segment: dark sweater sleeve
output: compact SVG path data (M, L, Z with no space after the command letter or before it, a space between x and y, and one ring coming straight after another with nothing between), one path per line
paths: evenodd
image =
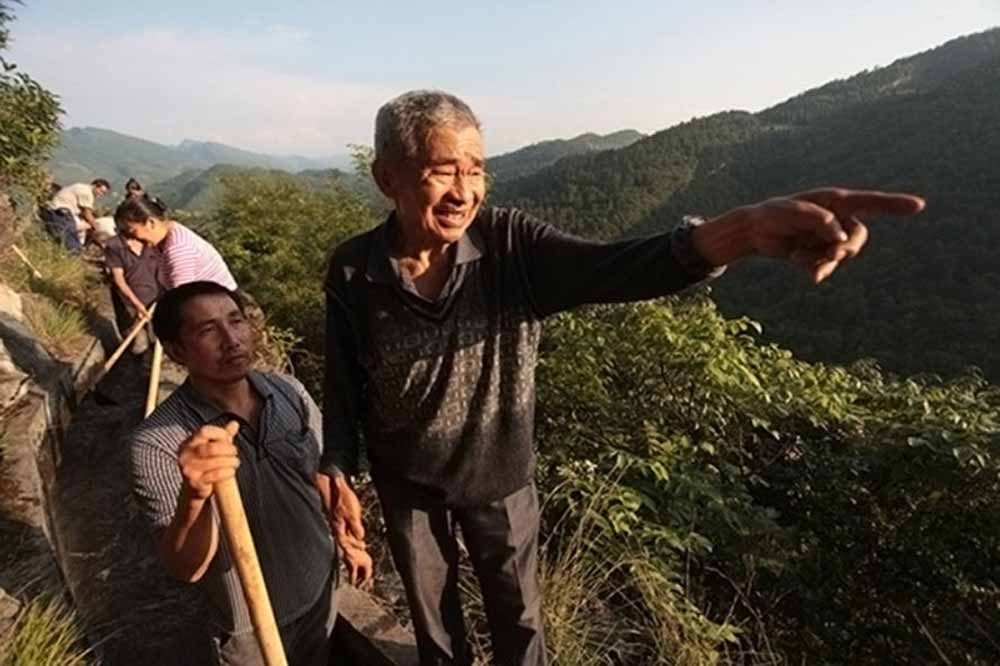
M678 251L691 251L684 243L690 230L683 228L651 237L610 242L592 241L565 233L550 225L539 222L519 211L512 211L510 228L535 312L541 317L587 304L628 302L651 299L675 293L719 273L711 270L692 272L678 260Z
M328 282L326 289L326 334L323 424L324 446L320 469L323 473L333 476L340 472L349 476L357 475L360 444L360 408L363 389L363 372L357 359L358 339L348 308L336 291Z

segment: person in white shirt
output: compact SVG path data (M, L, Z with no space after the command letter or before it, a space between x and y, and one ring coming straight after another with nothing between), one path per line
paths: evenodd
M110 184L106 179L98 178L89 183L76 183L61 188L41 212L41 216L48 230L72 253L78 253L85 243L87 232L95 229L99 226L94 211L95 201L110 190Z

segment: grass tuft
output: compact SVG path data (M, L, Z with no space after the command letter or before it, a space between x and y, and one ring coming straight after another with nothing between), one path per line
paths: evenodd
M46 298L33 297L24 299L24 314L27 324L38 337L43 346L55 357L65 361L71 358L79 346L86 338L88 329L85 318L79 310L69 305L54 303Z
M16 291L40 294L58 303L72 304L84 308L92 306L99 280L86 264L82 258L68 253L40 229L31 227L18 241L18 247L36 269L42 274L41 278L35 277L32 271L16 254L11 248L6 248L0 258L0 280Z
M12 629L9 639L0 649L0 666L85 666L90 663L89 656L91 651L84 647L84 637L73 612L59 596L37 598L22 610Z

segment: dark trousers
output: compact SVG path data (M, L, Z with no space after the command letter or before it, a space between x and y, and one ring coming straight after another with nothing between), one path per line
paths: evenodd
M40 208L40 216L47 231L71 253L75 254L80 252L82 248L77 232L75 218L69 209L61 208L53 210L44 207Z
M439 502L417 500L391 483L377 483L392 556L406 591L422 666L466 666L471 663L458 592L458 549L456 527L460 529L483 595L496 663L502 666L541 666L545 664L545 649L538 578L538 549L539 505L534 483L487 506L450 508Z
M337 614L337 577L336 572L315 604L304 615L278 628L289 666L328 666L331 662L331 634ZM266 666L254 632L231 635L225 634L213 639L215 656L217 666Z

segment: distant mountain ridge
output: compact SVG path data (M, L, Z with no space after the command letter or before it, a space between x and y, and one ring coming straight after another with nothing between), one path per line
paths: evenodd
M207 169L220 163L241 167L271 169L294 172L310 169L350 168L351 162L348 155L338 155L324 158L272 155L253 152L214 142L186 140L175 146L165 145L106 129L91 127L65 129L61 134L61 141L50 161L50 168L57 183L66 183L102 177L109 179L115 189L119 189L127 178L134 177L145 185L167 180L188 171Z
M539 142L511 152L488 158L486 166L496 182L511 180L533 174L565 157L602 151L623 148L645 137L645 135L633 129L627 129L604 135L593 133L585 133L569 139L558 139Z
M816 289L796 270L754 260L738 266L712 287L715 298L728 314L746 314L762 322L767 336L807 359L842 363L873 356L894 372L952 374L975 364L993 381L1000 381L1000 357L995 350L1000 325L1000 266L994 258L1000 243L1000 41L1000 29L993 28L846 78L818 86L761 112L727 111L673 126L619 150L567 157L531 176L497 183L491 196L495 203L518 206L570 232L605 239L649 234L669 228L685 214L715 215L735 206L822 185L908 190L927 196L929 208L915 220L873 222L871 247L830 281Z
M810 139L805 135L831 115L874 103L913 102L962 73L981 67L989 69L994 59L1000 56L1000 28L956 39L941 46L847 78L821 85L756 114L743 111L725 111L666 128L619 150L569 156L525 179L499 180L493 194L494 201L523 206L570 231L606 238L643 232L663 220L657 212L694 181L716 171L730 168L735 159L743 155L738 146L767 137L786 137L788 144L803 147ZM709 210L716 210L729 200L720 195ZM756 173L744 177L757 180L768 174Z
M120 189L127 178L134 177L173 206L190 210L205 210L215 204L221 190L221 178L243 169L300 173L315 182L315 172L322 172L324 181L329 177L339 178L370 200L379 199L371 188L353 178L354 162L349 155L315 158L261 154L216 142L186 139L176 146L169 146L103 128L75 127L61 132L61 142L50 161L50 168L56 182L64 184L101 177L109 179L114 189ZM642 138L644 134L628 129L605 135L587 133L571 138L544 141L488 159L488 167L496 180L507 180L528 176L569 156L586 154L625 147Z
M210 210L220 203L225 189L224 180L230 177L255 177L267 179L271 182L292 182L314 188L322 188L337 183L358 195L375 207L381 201L370 180L360 178L356 174L335 169L307 169L293 174L285 170L234 166L230 164L217 164L207 169L186 171L171 179L150 185L149 190L164 201L172 209L181 209L188 212L201 213Z

